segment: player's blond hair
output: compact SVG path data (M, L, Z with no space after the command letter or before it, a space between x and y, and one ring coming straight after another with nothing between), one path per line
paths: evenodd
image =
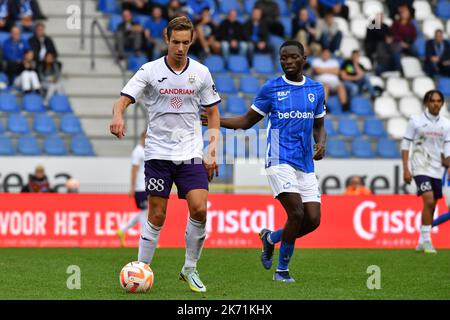
M169 22L166 29L167 37L169 41L173 31L180 31L189 30L191 33L191 40L193 37L194 31L194 27L191 21L188 17L184 16L179 16L181 17L176 17Z

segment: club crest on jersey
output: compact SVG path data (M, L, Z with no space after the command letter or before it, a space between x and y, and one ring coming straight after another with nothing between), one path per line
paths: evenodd
M190 83L194 83L196 80L196 76L194 74L190 74L188 77L189 84Z
M312 104L315 100L315 98L314 94L310 93L309 92L308 97L309 100Z

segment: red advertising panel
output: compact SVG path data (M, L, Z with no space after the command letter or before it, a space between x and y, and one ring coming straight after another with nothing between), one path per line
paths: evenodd
M0 194L0 247L117 247L119 243L115 231L138 212L132 199L123 194ZM375 196L363 197L323 195L322 200L322 215L321 224L317 230L297 241L297 246L308 248L411 248L416 245L421 222L421 198L410 195ZM275 229L283 226L286 215L280 204L271 195L252 195L210 194L208 204L208 214L206 247L260 247L260 241L257 234L264 227ZM169 202L166 222L160 237L160 247L184 247L184 234L188 213L186 202L173 196ZM438 248L450 248L450 222L433 229L432 234L433 244ZM136 247L138 242L139 230L138 224L127 232L127 246ZM439 201L436 213L447 212L445 201Z

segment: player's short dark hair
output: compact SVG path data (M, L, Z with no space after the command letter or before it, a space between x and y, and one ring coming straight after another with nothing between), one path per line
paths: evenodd
M304 47L300 42L293 40L287 40L289 41L285 41L280 47L279 50L280 54L282 49L283 48L287 46L296 46L300 51L302 56L304 55L305 49L304 51Z
M429 91L425 93L423 100L423 104L426 105L431 99L431 98L435 93L439 95L443 103L444 103L444 96L442 92L434 89L435 90L429 90Z
M188 17L184 16L179 16L181 17L176 17L174 18L168 23L167 28L167 37L169 40L171 36L173 31L182 31L187 30L191 31L191 39L193 38L194 28L194 27L191 21Z

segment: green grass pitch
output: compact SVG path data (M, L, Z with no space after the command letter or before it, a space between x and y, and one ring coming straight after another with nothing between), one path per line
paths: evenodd
M184 261L184 249L158 249L152 265L155 275L154 285L150 292L143 294L128 294L119 285L119 273L123 265L136 259L137 249L121 249L5 248L0 250L0 299L144 299L155 300L178 299L182 300L193 299L207 300L230 299L270 300L327 299L450 299L450 250L439 250L437 255L427 255L410 250L325 249L297 249L290 264L291 275L298 281L292 284L272 282L272 270L268 271L263 268L259 260L260 249L204 249L198 268L202 279L209 291L204 294L190 292L186 283L178 280L178 274ZM69 290L66 285L67 279L70 275L65 272L70 265L78 265L81 270L81 290ZM381 271L381 289L369 290L367 286L367 279L372 275L367 273L367 268L371 265L378 265Z

